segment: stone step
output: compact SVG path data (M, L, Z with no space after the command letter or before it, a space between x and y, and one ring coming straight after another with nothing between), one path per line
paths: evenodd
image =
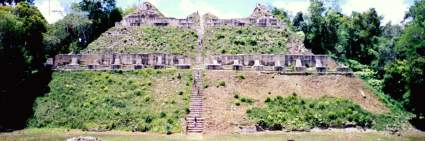
M201 117L201 114L199 113L192 113L189 115L186 116L188 117Z
M203 102L203 100L201 99L191 99L190 102Z
M203 111L204 109L200 107L201 108L195 107L191 108L189 108L189 111L193 111L191 112L196 111Z
M200 110L203 110L203 107L193 107L188 109L191 111Z
M186 118L186 120L194 120L195 118L195 117L190 117ZM199 120L204 120L204 118L198 117L197 116L196 119Z
M202 129L205 127L201 126L204 124L202 123L197 123L199 124L194 125L196 124L191 125L187 125L188 128L191 129Z
M203 127L191 127L189 126L188 130L203 130Z
M195 126L197 127L190 125L188 125L188 129L195 130L203 130L203 126Z
M193 122L187 122L187 126L190 128L202 128L203 126L203 122L195 122L197 123Z
M192 133L202 133L204 131L202 130L189 130L189 128L187 132Z

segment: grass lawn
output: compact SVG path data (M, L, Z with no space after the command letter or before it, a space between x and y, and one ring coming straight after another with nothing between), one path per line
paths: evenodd
M201 141L255 141L259 140L264 141L286 141L290 139L298 141L335 141L339 140L350 141L425 141L425 134L421 133L407 133L400 137L381 132L370 132L366 133L362 132L353 132L331 131L309 132L271 132L247 134L238 134L216 135L191 135L179 134L165 135L136 132L111 131L105 132L83 132L79 130L53 129L39 129L33 128L31 129L27 129L10 133L0 133L0 140L3 141L55 141L59 140L63 141L71 137L84 136L90 136L97 137L105 141L158 141L184 141L188 140Z

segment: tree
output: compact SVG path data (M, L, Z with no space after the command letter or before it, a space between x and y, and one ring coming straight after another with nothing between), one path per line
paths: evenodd
M274 16L279 20L283 22L288 24L289 23L290 23L289 17L287 11L286 11L283 9L273 8L272 11L272 15Z
M44 74L45 70L42 65L45 61L45 53L43 50L42 42L43 38L42 34L46 31L46 22L37 8L25 2L21 2L14 6L4 6L0 7L0 61L0 65L5 69L0 69L0 84L0 110L4 116L0 116L0 131L3 130L2 127L9 128L21 128L25 126L25 120L31 113L32 102L37 95L39 91L43 91L45 87L42 87L48 79L39 79L41 74Z
M92 23L86 16L80 14L76 13L71 13L64 17L64 18L53 24L48 26L48 32L44 34L44 38L43 42L45 49L49 56L53 56L61 53L63 54L71 52L77 52L85 47L83 43L80 43L80 39L83 40L88 36L90 27ZM70 43L74 43L76 48L71 48Z
M313 53L319 54L323 54L326 52L323 46L324 46L323 41L324 24L324 20L322 14L324 13L325 9L322 2L318 0L311 0L309 8L308 7L309 13L309 20L305 28L303 28L303 32L305 33L305 42L304 42L306 47L312 50Z
M302 12L298 12L295 16L293 20L292 24L297 30L301 30L302 22L303 24L304 20L303 14Z
M35 6L30 6L28 3L24 2L20 2L16 7L14 11L14 14L18 16L23 23L23 28L26 34L24 36L23 35L26 46L25 47L25 53L30 55L29 56L28 61L31 61L30 62L29 66L33 67L30 69L40 69L40 68L45 61L46 58L45 58L42 46L43 35L42 34L47 31L46 30L46 26L47 22L44 18L41 13Z
M409 110L413 112L418 115L418 117L425 115L425 104L421 101L421 97L423 97L423 86L425 86L425 76L424 72L425 68L425 21L425 1L421 1L416 1L414 5L410 8L406 18L410 18L411 20L406 26L399 39L396 44L397 61L394 63L387 66L387 70L389 70L385 72L385 78L384 89L386 93L399 100L404 101L404 106Z
M79 9L83 11L88 13L88 17L92 22L91 31L92 31L87 38L83 41L81 41L85 44L83 45L86 46L92 41L96 39L100 36L100 34L104 32L111 27L115 25L115 22L121 21L122 17L122 13L116 6L115 0L82 0L79 4Z
M27 2L29 4L34 4L34 0L0 0L0 4L3 5L12 4L16 4L20 2Z

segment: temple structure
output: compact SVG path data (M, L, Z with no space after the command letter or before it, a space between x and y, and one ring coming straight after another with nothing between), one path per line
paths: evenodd
M144 2L143 4L138 7L136 11L123 18L122 22L119 24L126 26L139 26L143 25L162 26L168 26L187 27L193 27L199 25L199 14L196 12L190 15L186 18L184 19L180 19L169 17L165 17L158 9L148 2Z
M158 9L148 2L144 2L143 4L139 6L135 12L125 17L124 17L123 21L118 24L128 26L140 26L144 25L159 26L172 26L193 28L200 24L200 16L198 12L196 12L183 19L179 19L171 17L165 17ZM273 16L270 10L268 10L266 6L259 4L258 3L250 17L244 18L221 19L214 15L210 13L203 15L203 17L205 20L205 26L247 26L270 27L282 27L283 23Z
M216 16L210 15L212 14L204 15L205 23L206 26L224 26L222 25L229 26L248 26L269 27L283 27L283 23L279 21L276 17L272 15L271 11L265 6L261 4L259 4L258 3L250 17L245 18L225 19L220 19Z

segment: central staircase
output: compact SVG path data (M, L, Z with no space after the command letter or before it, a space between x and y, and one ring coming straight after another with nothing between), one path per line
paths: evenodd
M200 69L195 69L193 73L194 76L192 92L190 96L190 108L189 106L190 113L187 115L186 120L186 132L189 133L202 133L204 128L204 118L202 117L203 107L204 109L203 102L203 95L201 90L202 84L201 73Z

